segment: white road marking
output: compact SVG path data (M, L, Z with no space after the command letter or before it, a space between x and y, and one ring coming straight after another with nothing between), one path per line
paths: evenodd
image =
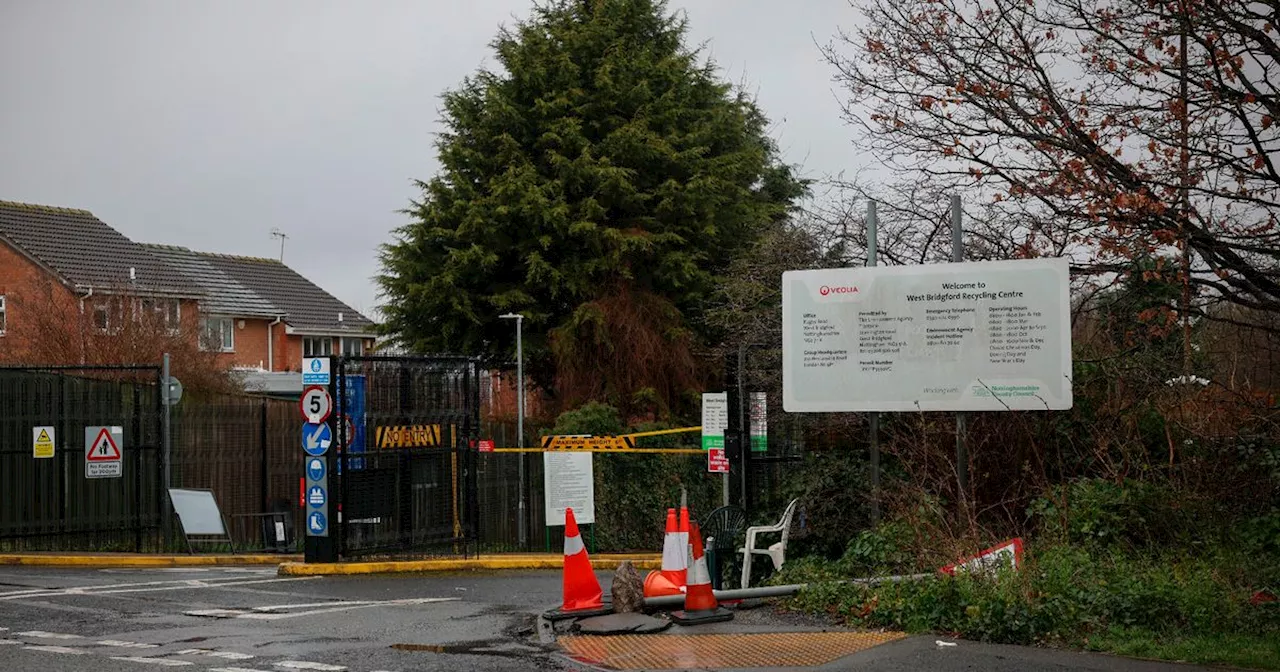
M254 655L234 652L225 652L208 649L186 649L173 654L178 656L189 655L201 655L220 658L230 660L246 660L254 658Z
M256 620L272 621L306 616L310 616L383 606L406 606L445 602L459 601L458 598L417 598L412 599L381 601L373 602L367 601L348 603L346 605L305 611L277 613L248 613L237 616L237 618Z
M82 639L80 635L47 632L41 631L28 631L26 632L16 633L17 636L21 636L45 639L61 639L65 640L76 639Z
M28 599L56 596L83 596L110 595L128 593L199 589L213 589L270 583L312 580L323 578L316 576L296 577L246 580L239 577L231 577L219 580L192 580L148 582L129 587L130 584L123 584L77 587L16 595L0 595L0 600Z
M68 647L58 646L46 646L25 646L23 650L39 651L43 652L82 655L88 653L87 651Z
M23 644L23 642L16 640L0 640L0 646L9 645L19 645Z
M103 640L96 642L97 645L121 648L142 648L146 649L153 648L159 648L160 645L147 643L142 643L113 640Z
M173 667L182 666L191 666L193 663L186 661L159 658L139 657L112 657L113 660L150 664Z
M37 593L47 592L54 589L41 588L39 589L30 589L10 591L0 593L0 599L11 596L18 596Z
M270 672L270 671L251 668L231 667L224 667L222 668L212 668L209 672Z
M282 661L274 664L277 667L300 670L316 670L322 672L342 672L347 669L343 666L303 661Z
M255 608L251 611L227 609L194 610L183 613L190 616L220 618L236 618L254 620L271 621L377 607L409 606L445 602L459 601L459 598L409 598L411 599L391 600L338 601L332 602L286 605L274 605ZM291 610L306 609L306 611L284 611Z
M225 651L221 652L217 651L207 652L207 655L228 660L233 660L240 661L252 659L255 657L254 655L234 652Z

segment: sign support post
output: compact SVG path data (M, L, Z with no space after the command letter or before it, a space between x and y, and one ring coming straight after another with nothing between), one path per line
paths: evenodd
M956 450L957 472L960 504L963 510L967 510L969 505L969 483L968 452L966 443L967 423L968 417L965 412L957 412L956 417ZM964 262L963 233L963 212L961 199L958 194L953 194L951 198L952 258L954 262Z
M306 563L327 562L338 562L338 547L332 529L338 521L334 516L336 507L332 506L332 500L329 474L333 473L339 449L333 445L336 437L333 395L335 387L330 378L322 383L305 387L299 401L302 419L301 446L304 452L303 497L302 503L305 529L304 558ZM329 378L327 362L324 363L324 377ZM343 364L339 359L339 378Z
M163 491L167 499L169 489L173 487L171 465L171 401L169 391L171 369L170 354L166 352L162 358L161 382L159 386L162 412L161 416L163 476ZM172 530L172 505L164 505L163 510L163 523L165 540L169 539L169 535Z
M870 412L869 417L869 444L871 475L871 522L874 527L880 523L880 463L881 459L879 434L880 424L880 416L878 412ZM867 266L873 267L877 265L878 239L878 224L877 205L874 200L868 200L867 207L866 232L867 236Z

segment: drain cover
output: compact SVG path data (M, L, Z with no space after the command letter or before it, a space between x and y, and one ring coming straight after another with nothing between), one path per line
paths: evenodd
M624 636L577 636L561 638L560 645L573 657L585 663L618 670L759 667L804 667L825 665L847 655L906 637L903 632L808 632L790 633Z

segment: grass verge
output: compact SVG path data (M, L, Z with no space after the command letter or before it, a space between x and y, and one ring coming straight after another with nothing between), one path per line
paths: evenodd
M1224 546L1203 548L1196 553L1121 550L1062 544L1039 548L1029 543L1024 565L1015 571L1008 568L983 576L937 576L922 580L870 587L837 582L842 578L868 575L867 569L845 559L833 562L806 560L786 569L776 580L785 583L810 583L811 587L788 602L791 609L832 616L857 626L894 628L914 632L934 632L994 643L1075 647L1136 657L1280 670L1280 602L1256 603L1250 599L1260 589L1275 591L1280 584L1280 564L1272 557L1247 556ZM850 553L865 555L868 543L855 540Z

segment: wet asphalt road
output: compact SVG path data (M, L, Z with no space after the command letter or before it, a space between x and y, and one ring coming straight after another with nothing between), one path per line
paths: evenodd
M364 672L418 670L562 670L566 664L538 645L533 632L535 614L557 601L560 577L554 572L376 577L277 577L274 568L224 568L169 570L79 570L0 567L0 670L128 672L175 668L195 672L319 670L323 672ZM449 645L442 653L427 647Z
M513 572L361 577L278 577L273 567L154 570L78 570L0 566L0 671L47 672L145 672L170 668L195 672L372 672L518 670L588 670L541 643L536 631L536 615L559 600L559 572ZM890 672L914 670L1009 672L1031 670L1121 672L1184 672L1201 669L1079 653L959 642L956 647L938 647L936 637L921 635L846 657L821 669ZM826 629L824 625L778 614L766 608L740 612L734 624L715 624L693 632L712 632L724 627L754 631ZM609 575L600 572L601 585L609 586Z

